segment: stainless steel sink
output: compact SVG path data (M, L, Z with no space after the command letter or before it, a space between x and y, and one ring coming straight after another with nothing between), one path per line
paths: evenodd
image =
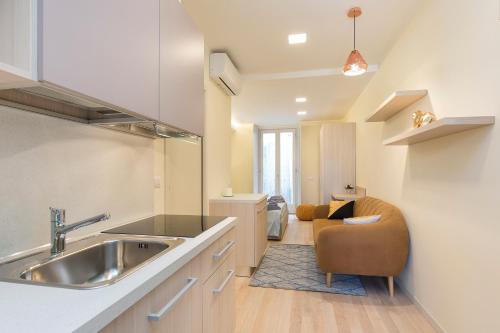
M68 245L67 250L56 256L50 255L50 251L40 253L0 265L0 280L22 283L27 283L59 287L82 289L87 289L99 287L111 284L119 280L163 254L171 250L183 242L183 239L136 236L108 235L100 235L82 240Z

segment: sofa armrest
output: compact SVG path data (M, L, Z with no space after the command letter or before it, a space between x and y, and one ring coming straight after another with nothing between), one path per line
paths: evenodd
M323 271L349 274L391 276L398 275L403 269L407 259L409 238L406 228L400 228L399 225L379 223L364 225L337 225L324 228L319 232L316 247L318 262Z
M327 219L328 217L329 209L329 205L318 205L320 206L316 206L313 213L313 219Z

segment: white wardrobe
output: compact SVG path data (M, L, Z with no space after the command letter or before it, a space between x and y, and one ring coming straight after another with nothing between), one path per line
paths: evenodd
M326 204L330 202L332 193L341 193L345 192L345 186L349 184L356 187L356 123L339 123L325 123L321 125L320 134L320 204Z

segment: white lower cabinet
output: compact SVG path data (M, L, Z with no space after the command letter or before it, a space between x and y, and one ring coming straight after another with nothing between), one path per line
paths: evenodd
M235 283L234 279L235 269L235 254L233 251L227 259L205 283L203 286L203 333L231 333L234 331L235 319Z
M234 197L224 198L225 197L210 199L209 210L211 216L233 216L238 218L238 225L236 226L237 240L237 249L236 260L237 264L236 271L236 276L251 276L252 270L258 266L266 251L268 242L267 237L267 202L265 194L235 194Z
M236 234L233 228L214 242L205 250L148 294L105 327L101 332L110 333L121 333L125 332L150 333L164 332L181 333L197 333L201 332L226 333L233 332L235 323L235 284L234 280L235 262L235 242Z

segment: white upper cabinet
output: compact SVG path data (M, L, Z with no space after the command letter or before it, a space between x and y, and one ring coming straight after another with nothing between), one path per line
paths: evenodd
M20 88L39 85L88 98L104 106L139 118L167 124L182 130L203 135L204 117L204 38L178 0L0 0L0 89Z
M203 136L204 124L204 41L203 36L178 0L160 0L160 120L176 127Z
M3 88L19 87L33 85L33 82L36 78L36 41L35 36L36 14L36 1L30 0L0 0L0 89Z
M159 61L159 0L44 0L42 11L42 42L40 79L78 92L153 119L159 119L158 85Z

